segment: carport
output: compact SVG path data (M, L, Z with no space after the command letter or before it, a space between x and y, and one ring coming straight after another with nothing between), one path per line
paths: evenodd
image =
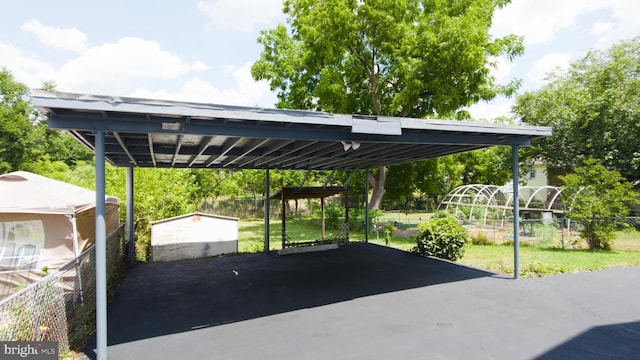
M551 135L551 129L546 127L510 126L483 123L335 114L321 112L269 109L106 96L39 91L33 91L33 105L47 116L49 128L69 131L77 140L96 153L96 229L97 351L99 359L106 359L107 340L106 327L106 274L105 253L106 235L104 218L105 210L105 162L127 168L127 231L129 239L133 239L133 167L163 167L229 169L265 169L269 183L269 169L305 170L355 170L406 163L467 151L502 145L512 147L514 198L518 198L518 147L530 145L531 139ZM514 276L518 278L519 268L518 217L514 216ZM265 251L269 250L269 211L265 206ZM514 201L513 212L518 215L518 202ZM130 254L134 244L130 241Z

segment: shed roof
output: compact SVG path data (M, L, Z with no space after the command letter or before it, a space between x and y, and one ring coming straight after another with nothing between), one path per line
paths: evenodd
M31 95L34 106L47 116L50 128L67 130L79 141L93 150L95 145L94 131L105 130L105 148L107 161L117 166L197 168L244 169L295 169L304 170L359 169L413 162L420 160L497 145L530 145L531 139L551 135L551 128L543 127L422 119L335 114L313 111L284 110L107 96L41 91L37 90Z
M175 221L194 217L195 218L208 218L222 220L238 222L240 218L220 215L215 214L211 214L199 212L191 212L193 213L184 214L168 218L158 220L151 222L151 225L155 225L158 224L171 222Z

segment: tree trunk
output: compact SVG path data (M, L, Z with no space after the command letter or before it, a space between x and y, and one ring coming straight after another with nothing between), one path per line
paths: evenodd
M373 189L373 192L369 203L370 209L380 209L383 197L385 193L385 186L387 170L385 166L379 166L377 177L370 173L369 174L368 180L371 185Z

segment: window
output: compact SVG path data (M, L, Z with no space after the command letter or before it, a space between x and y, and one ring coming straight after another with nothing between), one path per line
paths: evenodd
M0 267L15 269L16 267L34 269L37 265L40 250L44 247L44 230L42 220L27 220L25 221L20 221L2 222L0 228L2 230L0 234Z

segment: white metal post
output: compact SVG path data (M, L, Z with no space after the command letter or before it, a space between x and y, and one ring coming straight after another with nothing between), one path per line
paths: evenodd
M98 360L107 360L107 285L106 262L106 253L105 192L105 136L104 131L99 130L95 132L95 146L96 204L96 225L95 230L96 243L95 247L96 275L96 326L97 346L96 351Z

